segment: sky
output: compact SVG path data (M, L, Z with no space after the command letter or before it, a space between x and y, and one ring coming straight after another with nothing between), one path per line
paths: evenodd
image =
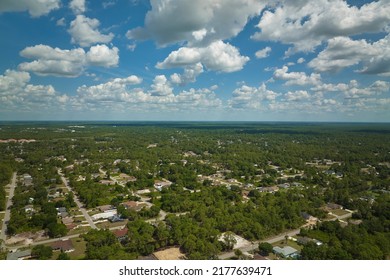
M367 1L319 0L279 0L105 0L101 1L83 0L0 0L0 120L113 120L136 121L140 120L161 121L295 121L390 122L390 0Z

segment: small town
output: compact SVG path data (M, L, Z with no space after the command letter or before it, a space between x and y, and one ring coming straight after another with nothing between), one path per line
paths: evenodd
M304 127L293 127L283 132L264 133L266 129L260 125L249 128L259 134L241 132L248 127L226 128L217 134L206 127L200 133L190 126L170 124L166 127L150 126L141 129L130 124L123 127L104 125L63 126L54 124L46 127L21 125L16 127L2 126L0 147L2 155L3 193L0 215L1 235L1 256L8 260L35 259L134 259L168 260L181 259L339 259L389 259L388 218L390 165L388 148L381 139L371 144L365 135L351 131L352 138L340 134L337 128L329 126L327 145L307 134ZM365 231L363 243L353 245L345 241L346 234L360 236ZM349 153L362 145L361 141L366 141L365 152L358 155ZM8 138L3 136L12 135L29 136L31 140ZM366 246L373 246L357 253L354 246Z

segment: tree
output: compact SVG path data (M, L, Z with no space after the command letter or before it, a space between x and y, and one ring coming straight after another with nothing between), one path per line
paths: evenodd
M70 256L66 253L65 252L61 252L57 258L57 260L70 260Z
M226 250L232 250L237 242L236 238L234 237L234 233L230 231L229 231L224 234L223 238L226 248Z
M36 245L32 250L32 257L36 259L43 260L47 260L51 258L53 254L53 251L51 247L43 245Z
M268 256L271 252L272 254L273 248L273 247L270 243L266 242L261 242L263 243L259 243L258 249L259 249L261 255L266 256Z

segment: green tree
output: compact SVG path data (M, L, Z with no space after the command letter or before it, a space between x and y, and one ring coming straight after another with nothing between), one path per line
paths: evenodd
M266 242L262 242L260 243L259 244L258 248L259 250L261 255L266 256L268 256L271 252L272 254L273 248L273 247L270 243Z
M46 260L51 259L51 258L53 255L53 251L51 247L43 245L36 245L32 250L32 257L36 259L42 260Z

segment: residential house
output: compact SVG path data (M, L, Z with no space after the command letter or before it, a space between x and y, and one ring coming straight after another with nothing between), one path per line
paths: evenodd
M278 246L274 246L273 249L274 253L280 255L285 258L295 258L299 256L299 251L294 248L289 246L285 246L282 248Z
M113 232L115 236L120 242L124 241L128 238L127 233L128 233L128 229L126 226L125 228L117 230L116 230Z
M154 184L154 186L158 191L162 191L163 188L166 188L172 185L172 182L171 182L167 180L161 181L163 180L156 180Z
M70 239L66 239L64 240L60 240L55 242L50 245L53 250L59 250L63 252L68 253L73 251L76 249L74 249L72 241Z
M25 250L21 251L11 252L7 254L7 260L22 260L31 258L31 250Z
M107 211L104 211L106 212L96 214L91 217L93 221L99 220L102 219L107 219L116 215L117 214L117 210L115 209Z
M307 237L298 237L297 240L298 243L302 245L306 245L307 243L311 242L317 245L318 246L320 246L324 244L320 241L316 239L314 239Z
M31 186L33 182L33 180L32 176L28 174L24 174L23 177L23 185L26 186Z

